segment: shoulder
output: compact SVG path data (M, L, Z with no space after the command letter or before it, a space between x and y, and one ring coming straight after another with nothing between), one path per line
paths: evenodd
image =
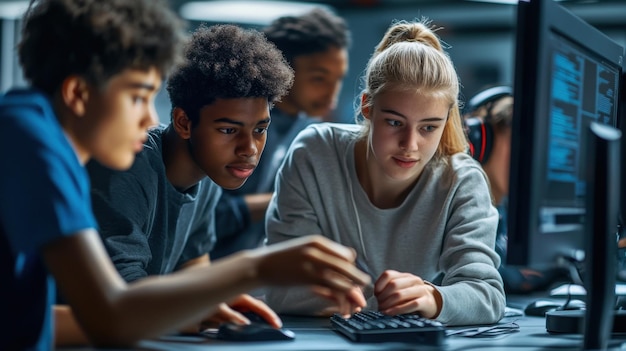
M166 126L160 125L150 129L147 134L147 138L144 144L142 151L136 155L136 159L129 172L143 174L147 172L152 172L158 174L165 174L165 168L163 160L163 151L162 142Z
M91 180L93 189L105 189L111 187L116 188L120 183L124 185L125 189L133 185L148 189L154 188L159 181L158 179L166 177L162 156L162 143L163 125L149 130L146 141L142 151L135 155L135 159L131 167L127 170L121 171L108 168L93 160L88 163L87 167Z
M8 138L15 137L32 137L41 134L42 137L58 136L58 132L62 129L53 111L51 103L46 96L33 90L13 90L0 98L0 122L2 134L6 134Z
M457 174L464 175L478 172L482 174L483 172L482 168L479 162L474 159L469 155L465 153L456 153L449 157L449 161L451 169Z
M461 184L459 183L486 184L487 178L480 164L466 153L457 153L433 163L431 167L432 172L440 177L449 179L454 183Z
M290 157L292 161L298 163L329 164L345 157L345 152L354 142L358 138L361 127L357 125L330 123L318 123L313 124L302 130L291 145L290 152Z
M17 160L25 167L28 163L32 165L40 162L49 163L54 170L82 168L76 156L74 149L68 140L52 108L51 102L45 95L33 90L16 90L8 93L0 98L0 148L14 151L2 154L3 162L8 162L12 159ZM39 169L48 169L46 166Z
M33 89L16 89L8 92L4 95L0 96L0 106L2 109L2 115L6 115L11 109L18 109L23 111L28 110L36 111L42 114L52 113L52 108L51 103L47 96Z
M353 140L357 138L361 129L361 126L352 124L330 123L316 123L308 126L300 132L296 140L297 142L317 146L327 145L330 143L344 143Z

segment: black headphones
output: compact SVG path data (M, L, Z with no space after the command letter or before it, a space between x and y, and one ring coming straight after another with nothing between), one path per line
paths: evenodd
M471 156L482 164L486 163L489 158L493 145L494 134L493 127L490 123L485 123L491 113L491 106L488 106L486 116L476 117L469 117L464 120ZM482 91L477 94L468 101L465 111L465 115L469 115L484 105L495 101L505 96L512 96L512 88L508 86L496 86Z

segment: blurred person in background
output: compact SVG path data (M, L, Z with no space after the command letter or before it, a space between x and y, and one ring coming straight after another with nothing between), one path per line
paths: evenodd
M481 91L468 100L465 110L464 118L471 154L481 165L489 180L491 194L499 215L499 220L496 241L496 251L502 259L499 270L503 280L506 293L521 294L548 289L555 283L568 280L568 270L556 264L552 267L541 271L525 267L506 265L507 245L507 200L509 192L509 179L513 109L513 97L512 88L508 86L494 86Z

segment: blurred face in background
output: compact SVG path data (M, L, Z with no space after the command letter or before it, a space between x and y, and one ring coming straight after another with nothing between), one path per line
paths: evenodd
M108 167L119 170L126 170L132 165L136 154L142 150L148 128L156 124L158 120L154 105L154 100L161 84L161 75L154 67L148 70L128 69L112 77L103 89L90 86L86 98L84 109L84 113L87 118L82 118L77 125L79 129L73 139L78 153L92 157Z
M330 114L336 107L343 80L348 70L348 54L346 49L331 47L327 51L297 56L293 60L292 67L295 73L294 83L287 96L283 97L281 102L275 104L281 111L294 116L301 112L313 117L320 117L325 120L329 120Z

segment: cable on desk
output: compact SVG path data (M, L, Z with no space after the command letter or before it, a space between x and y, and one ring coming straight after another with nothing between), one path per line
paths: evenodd
M446 331L447 336L457 336L474 338L493 337L519 332L520 328L516 321L512 321L512 322L488 326L475 327L451 330Z

